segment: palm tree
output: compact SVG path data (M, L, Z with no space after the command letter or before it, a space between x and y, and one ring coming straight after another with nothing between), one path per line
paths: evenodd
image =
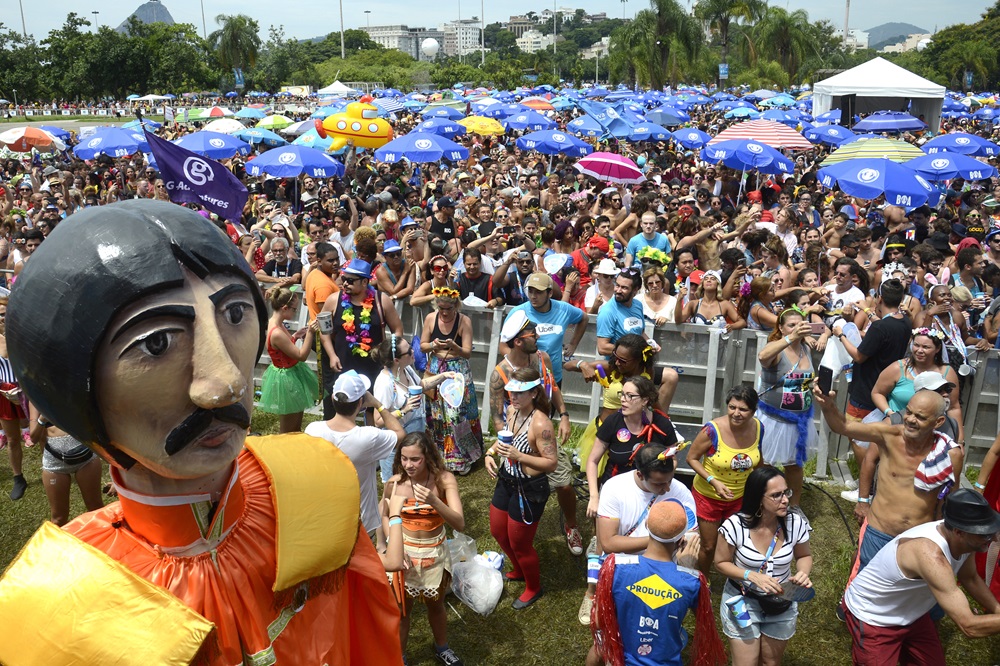
M650 8L639 11L633 21L615 31L611 41L611 67L617 62L621 66L622 61L630 61L628 69L632 70L640 81L647 81L653 89L661 89L669 78L675 82L678 78L675 67L679 48L690 60L697 56L703 40L703 34L698 23L685 13L676 0L650 0Z
M941 56L942 67L952 80L957 80L961 82L963 93L967 91L964 73L969 70L984 84L990 80L990 63L997 63L997 52L988 44L982 41L967 41L955 43Z
M812 31L807 11L799 10L789 12L782 8L769 6L759 22L754 27L752 34L753 43L750 48L757 55L762 55L778 61L789 77L789 81L793 81L801 63L807 56L818 52L817 45L811 37ZM757 62L754 56L750 64Z
M750 22L758 21L766 10L766 3L759 0L701 0L695 7L695 16L708 23L709 27L718 33L721 46L721 63L728 63L729 42L731 25L741 19Z
M242 14L230 16L221 14L215 17L215 22L222 27L208 36L208 42L211 48L215 50L220 64L225 69L244 68L253 67L256 63L261 43L259 35L259 26L256 20Z

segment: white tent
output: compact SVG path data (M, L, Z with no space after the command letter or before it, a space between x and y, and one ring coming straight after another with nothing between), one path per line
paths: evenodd
M171 99L169 97L153 94L147 94L147 95L133 99L132 102L149 101L158 101Z
M317 91L317 95L337 95L342 96L354 94L358 94L359 92L345 85L338 80L328 86Z
M870 113L881 110L903 111L917 117L922 116L933 133L938 131L945 87L923 78L880 57L878 57L813 85L813 116L818 115L832 109L842 108L845 103L853 113ZM845 126L850 124L850 119L845 117L841 120Z

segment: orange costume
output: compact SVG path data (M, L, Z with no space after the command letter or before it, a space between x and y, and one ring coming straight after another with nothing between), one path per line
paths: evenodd
M23 628L0 641L0 662L8 665L33 664L272 664L296 666L403 663L398 636L399 614L380 561L360 522L358 479L350 462L338 449L309 436L298 434L248 439L221 499L214 507L209 496L145 496L122 487L117 470L112 470L121 501L73 520L64 529L101 553L61 535L62 550L45 563L32 543L46 532L46 527L24 549L0 584L0 623ZM89 590L87 570L71 581L51 575L52 569L76 547L96 561L93 572L117 565L124 580L133 573L153 584L146 593L104 603L98 598L119 583ZM62 655L53 653L71 632L99 619L101 623ZM133 618L151 612L147 633L133 636ZM139 655L148 643L170 654ZM137 596L155 600L146 607L131 601ZM119 614L117 627L107 622Z

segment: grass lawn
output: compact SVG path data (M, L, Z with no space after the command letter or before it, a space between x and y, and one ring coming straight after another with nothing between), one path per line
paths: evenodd
M558 509L554 497L548 503L536 538L546 596L532 607L515 613L509 605L523 589L522 584L511 583L493 614L483 618L450 596L449 637L451 645L468 666L543 666L581 665L590 643L590 631L576 620L585 585L585 559L571 556L560 533ZM812 577L818 593L814 600L800 605L799 627L786 652L784 663L794 665L836 666L849 664L850 639L844 626L836 618L834 609L848 575L857 530L850 505L839 498L839 490L828 489L832 500L816 487L806 486L802 505L814 528L811 541L815 564ZM36 447L25 451L25 473L30 485L23 500L11 503L5 496L12 484L6 464L0 471L0 505L4 506L0 520L0 567L5 567L49 513L40 480L41 451ZM500 550L489 534L488 509L494 486L481 466L470 475L459 480L467 524L467 533L476 539L480 551ZM965 637L948 618L939 626L949 663L981 666L1000 663L1000 642L996 638L971 640ZM430 666L437 663L432 654L432 641L424 607L415 604L408 656L411 666ZM252 428L256 433L276 432L276 418L256 412ZM83 509L78 493L74 492L71 515L78 515ZM712 580L713 589L720 590L724 581L716 575ZM838 505L848 518L850 535L837 509ZM588 526L583 530L586 542L594 531ZM577 509L582 517L585 507L581 504ZM718 593L713 600L718 609Z

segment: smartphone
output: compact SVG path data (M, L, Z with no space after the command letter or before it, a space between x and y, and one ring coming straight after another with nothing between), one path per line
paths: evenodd
M747 264L746 259L744 258L740 258L737 263L740 266L745 268Z
M507 226L503 227L502 233L510 235L512 234L516 234L518 230L518 226Z
M810 322L811 335L821 335L826 332L826 327L824 323L820 322Z
M261 241L262 237L260 231L254 231L252 235L256 241Z
M833 373L832 369L821 365L819 368L818 377L820 391L825 395L828 395L832 389Z

